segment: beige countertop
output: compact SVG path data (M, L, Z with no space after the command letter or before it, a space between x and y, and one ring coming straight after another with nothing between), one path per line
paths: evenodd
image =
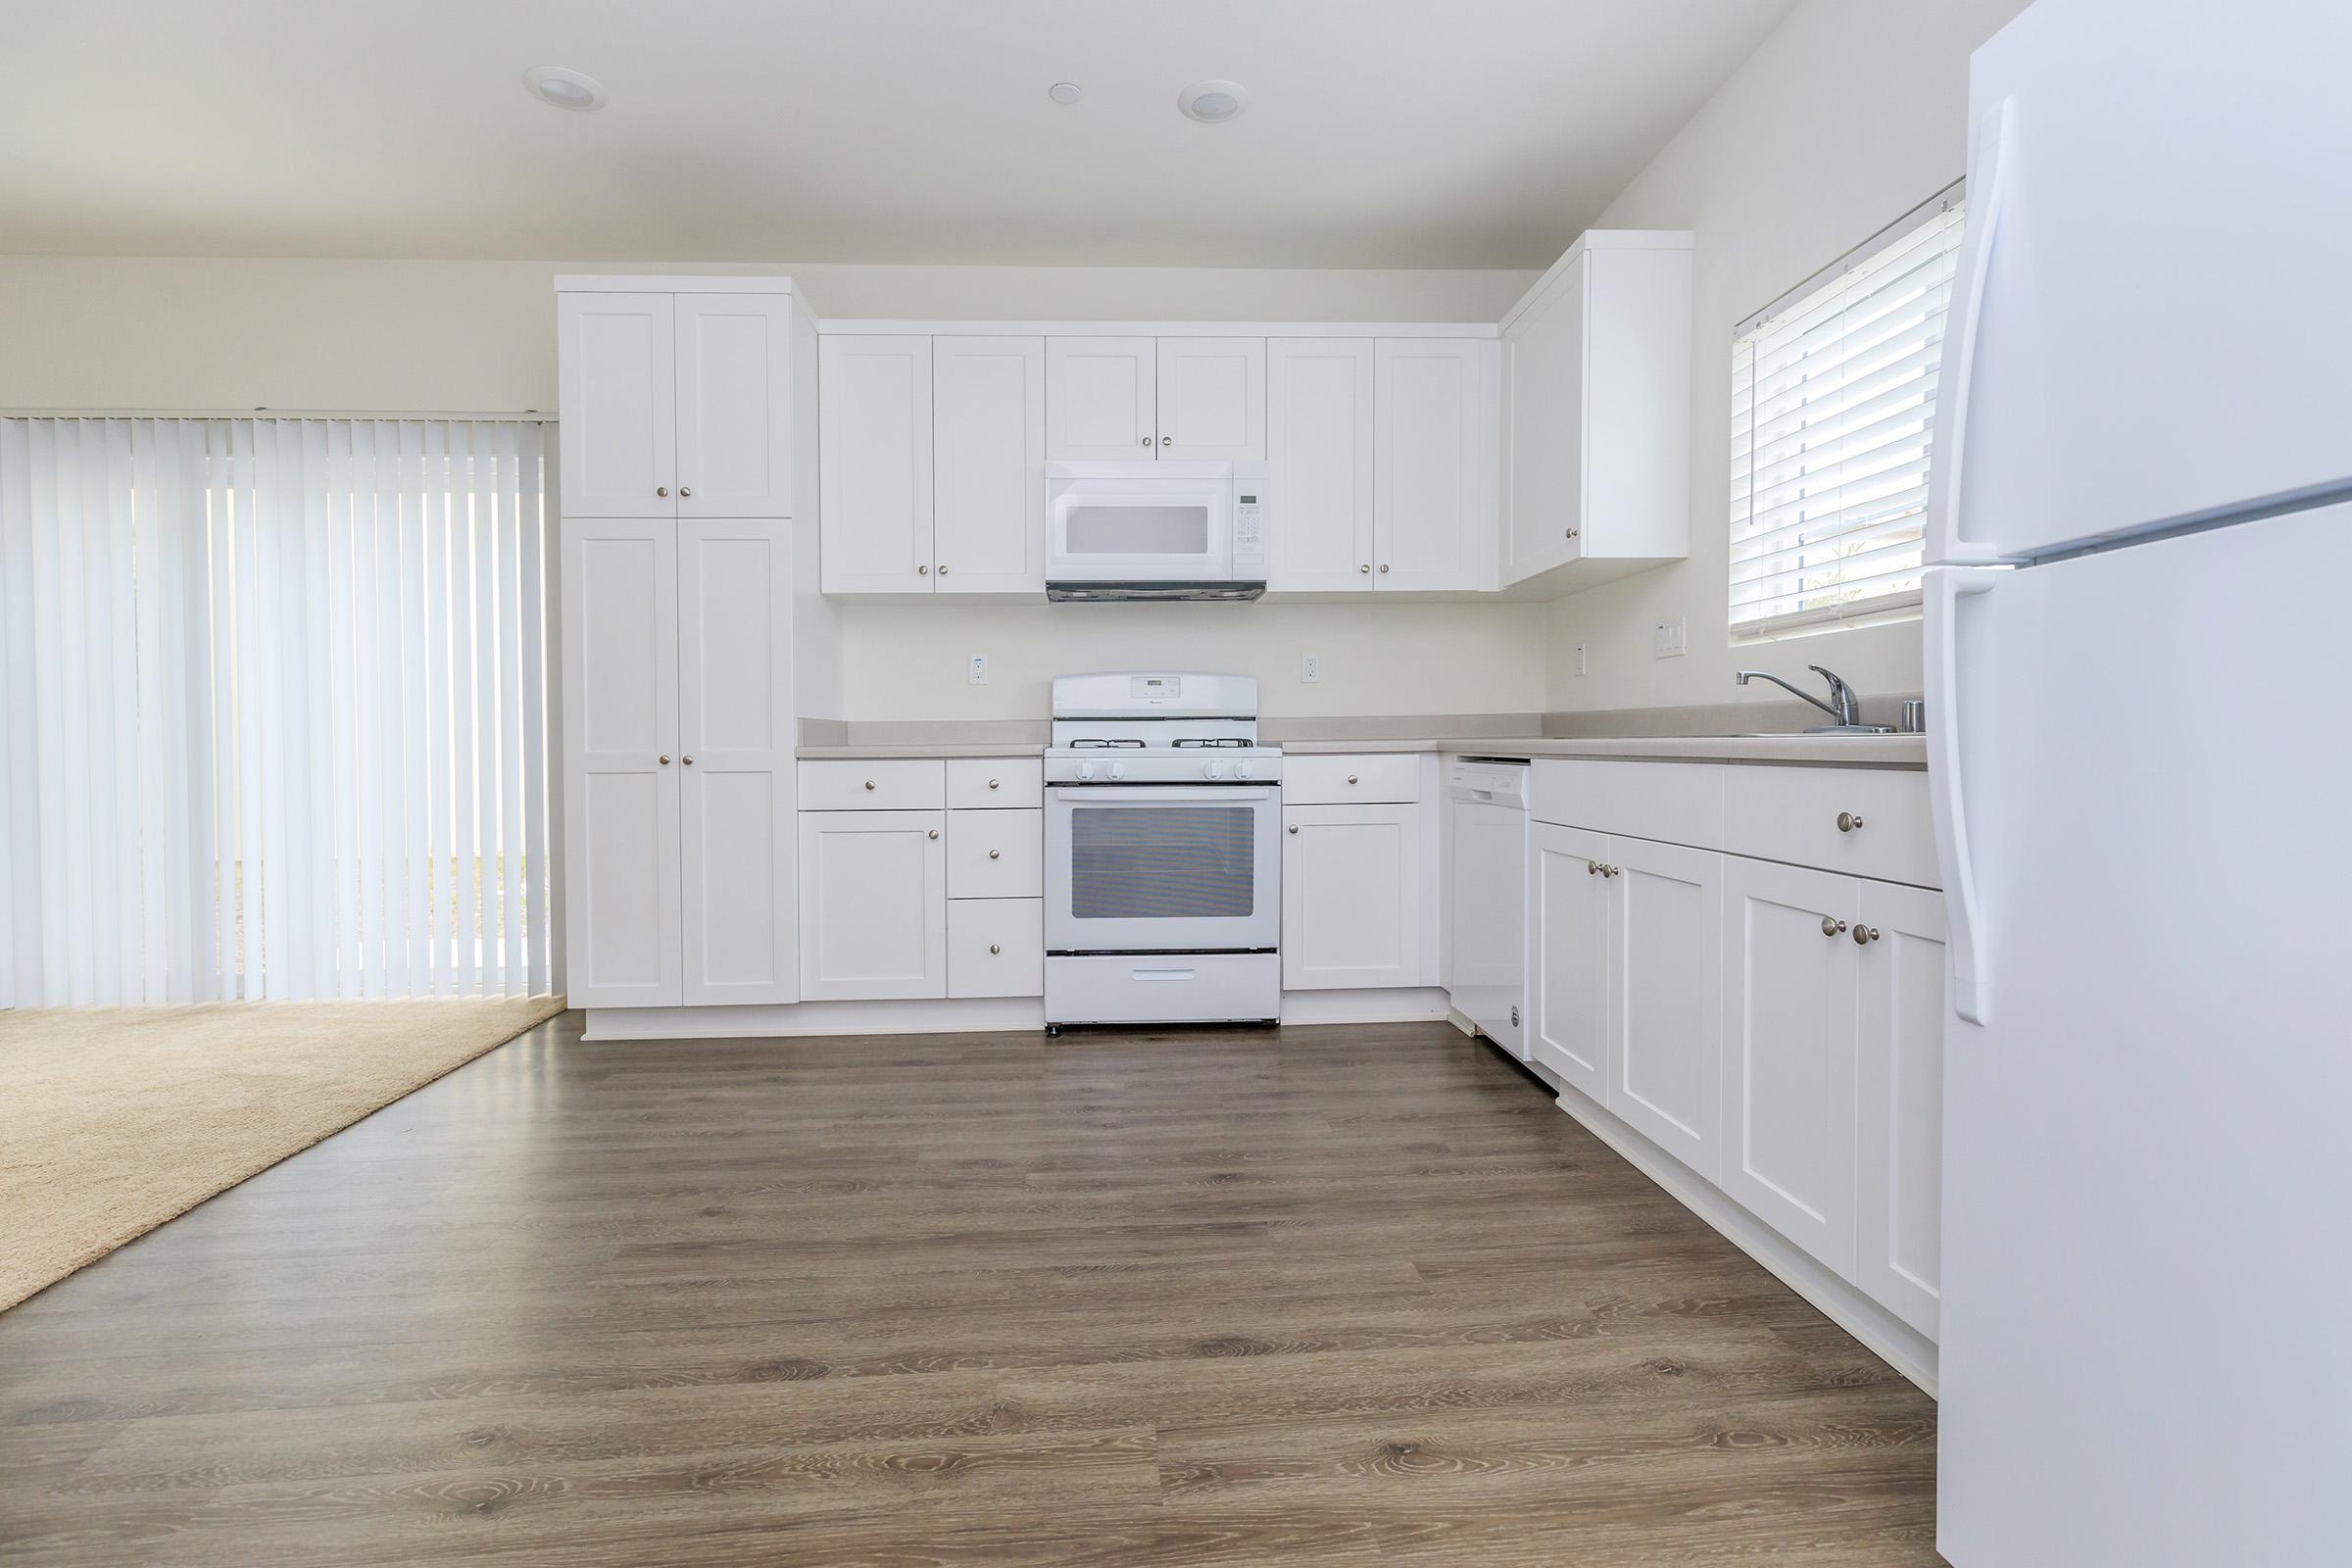
M1926 767L1925 738L1914 734L1844 737L1793 735L1555 739L1537 737L1395 737L1357 740L1342 739L1288 740L1280 743L1287 756L1434 753L1512 758L1570 758L1909 768ZM953 758L1036 758L1043 749L1034 743L946 742L802 746L794 754L801 760L874 760Z

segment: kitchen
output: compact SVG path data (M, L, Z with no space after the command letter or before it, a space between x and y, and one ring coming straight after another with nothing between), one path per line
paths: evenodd
M1448 47L1442 17L1402 1L1333 63L1330 8L1166 7L1131 37L1025 0L998 38L905 0L967 50L910 50L917 80L993 128L958 148L943 108L915 158L841 81L822 112L866 125L869 189L846 194L796 145L809 214L639 189L645 212L512 209L514 233L402 248L366 207L249 176L276 231L226 212L134 222L45 186L1 261L0 538L7 541L8 1043L83 1004L458 1007L501 994L536 1010L38 1278L0 1321L0 1443L27 1479L0 1486L38 1561L415 1558L375 1485L430 1494L434 1553L490 1550L466 1498L512 1485L499 1546L586 1560L1345 1561L1375 1552L1431 1561L2338 1562L2343 1263L2297 1222L2343 1203L2324 1131L2345 1080L2329 974L2346 856L2315 832L2348 753L2317 682L2352 474L2325 189L2352 136L2329 78L2352 37L2330 6L1990 0L1490 7L1567 78L1545 182L1503 172L1507 116L1454 128L1415 51L1526 107L1536 68ZM788 35L870 64L890 50L854 17L724 7L666 40L547 14L500 22L473 144L511 146L485 190L383 188L421 215L727 144ZM209 797L124 810L119 860L60 785L176 752L213 733ZM122 659L122 745L69 721L81 640ZM149 680L184 630L199 665L244 670L179 729ZM177 810L244 847L142 873ZM111 612L96 545L69 545L114 495L125 568ZM85 58L95 34L24 14L22 57ZM1338 132L1432 140L1461 188L1393 142L1351 173ZM668 1466L726 1466L745 1489L631 1494ZM175 911L193 902L223 935L181 972ZM119 953L75 886L122 878ZM363 96L442 69L406 55L362 72ZM1377 241L1309 191L1383 202ZM331 52L351 23L270 20ZM201 1477L205 1445L253 1455Z

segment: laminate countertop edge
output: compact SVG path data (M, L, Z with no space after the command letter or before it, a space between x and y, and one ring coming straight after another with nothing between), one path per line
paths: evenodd
M1571 739L1485 737L1437 737L1292 740L1279 743L1286 756L1409 754L1432 753L1510 759L1572 759L1926 769L1925 737L1913 735L1811 736L1798 734L1766 736L1629 737ZM831 745L798 747L795 757L802 760L992 758L1037 758L1044 750L1035 743L951 743L947 744Z

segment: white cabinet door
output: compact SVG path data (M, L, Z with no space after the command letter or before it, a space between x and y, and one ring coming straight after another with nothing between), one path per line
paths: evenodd
M1848 876L1734 857L1726 862L1728 920L1724 953L1724 1112L1729 1150L1720 1183L1728 1194L1838 1273L1850 1278L1854 1259L1856 945L1850 931L1858 915L1858 883Z
M678 766L685 1004L779 1004L797 1001L794 929L793 710L789 630L783 619L791 601L789 525L779 520L684 520L678 524Z
M1285 809L1282 962L1285 989L1398 987L1420 985L1420 808L1417 805L1299 806Z
M1162 338L1156 342L1158 457L1174 460L1262 460L1266 457L1265 340L1261 338Z
M1045 592L1045 351L1042 337L942 337L932 339L935 591L945 593Z
M675 474L679 515L690 517L783 517L791 515L793 491L792 299L784 294L682 294L673 299L676 350Z
M1266 347L1267 420L1266 441L1274 500L1268 588L1274 592L1369 591L1373 585L1374 342L1370 338L1270 339Z
M1155 340L1151 338L1058 337L1047 339L1048 456L1054 461L1133 461L1153 455L1156 425Z
M1532 828L1530 968L1533 1023L1529 1048L1535 1060L1595 1101L1606 1103L1610 1085L1609 1025L1611 906L1616 881L1599 874L1607 863L1608 840L1601 834L1538 821Z
M1502 412L1502 582L1506 585L1577 558L1582 531L1585 455L1586 334L1590 253L1585 253L1555 278L1545 295L1507 327L1501 343Z
M946 993L947 961L945 813L941 811L817 811L800 813L801 994L804 1000L864 1000L943 997Z
M1931 1340L1938 1335L1941 1226L1942 1073L1944 1034L1945 914L1942 898L1931 891L1866 880L1860 886L1859 923L1870 940L1855 951L1860 974L1856 1068L1858 1204L1854 1283Z
M673 298L667 294L565 292L558 295L559 385L564 423L560 445L561 506L565 516L665 516L675 514L675 367Z
M923 336L827 336L820 341L820 580L825 593L928 592L932 582L934 513L931 339Z
M1607 1102L1617 1114L1695 1171L1714 1181L1719 1163L1719 1057L1724 858L1717 853L1614 836L1608 846L1612 914L1611 1046L1614 1069Z
M681 1002L680 894L677 853L679 825L675 524L667 519L565 519L561 529L563 682L567 992L574 1006L674 1006Z
M1376 347L1375 426L1374 582L1383 590L1471 590L1481 586L1480 561L1493 547L1494 450L1495 344L1491 340L1381 339Z

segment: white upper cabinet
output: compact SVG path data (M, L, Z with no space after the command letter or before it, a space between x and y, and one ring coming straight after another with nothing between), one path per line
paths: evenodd
M824 593L929 592L932 584L934 535L932 339L927 336L827 336L820 343L820 581Z
M1044 339L1037 337L940 337L931 341L935 591L942 593L1043 593L1045 585L1046 363Z
M1156 455L1156 341L1149 337L1052 337L1047 340L1048 456L1054 461L1133 461Z
M1375 346L1370 338L1269 339L1266 346L1266 452L1272 470L1273 514L1270 524L1269 591L1370 591L1373 585L1373 486Z
M569 516L663 516L675 514L675 316L672 296L665 293L566 292L558 294L559 376L562 417L560 505Z
M1493 554L1495 452L1495 343L1477 339L1380 339L1376 345L1373 580L1377 589L1457 591L1489 585L1483 564Z
M680 517L786 517L792 512L792 302L788 295L682 294L674 297L676 403L674 473Z
M1677 231L1592 231L1583 236L1504 319L1501 344L1501 581L1505 587L1552 571L1564 593L1687 555L1690 519L1690 235Z
M563 425L560 503L566 516L783 517L793 513L794 353L796 305L789 292L723 292L686 287L686 280L663 279L642 290L574 289L558 280L559 380Z
M1254 337L1188 337L1157 339L1156 457L1172 460L1263 460L1267 455L1265 339Z
M684 520L677 525L677 780L681 795L679 870L683 910L684 1004L791 1003L797 999L793 749L796 731L791 675L789 527L767 519Z

